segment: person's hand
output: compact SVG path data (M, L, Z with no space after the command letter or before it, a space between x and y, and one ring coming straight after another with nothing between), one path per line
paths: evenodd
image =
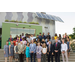
M46 53L49 54L49 53L50 52Z
M18 52L15 53L18 54Z
M33 53L33 51L30 52Z
M37 54L39 54L38 51Z
M52 54L53 56L53 51Z
M49 50L49 52L50 52L50 51Z
M5 51L4 54L6 54Z

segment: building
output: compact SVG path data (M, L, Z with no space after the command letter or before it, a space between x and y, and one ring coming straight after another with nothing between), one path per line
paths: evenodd
M46 36L49 31L52 37L53 35L54 37L55 31L55 21L63 22L64 21L60 18L56 16L46 14L45 12L0 12L0 36L2 37L1 40L2 44L1 42L1 48L3 48L5 43L8 39L11 33L12 37L13 37L17 35L17 34L20 35L22 33L27 34L25 33L33 34L37 35L38 34L41 32L42 34L44 32Z

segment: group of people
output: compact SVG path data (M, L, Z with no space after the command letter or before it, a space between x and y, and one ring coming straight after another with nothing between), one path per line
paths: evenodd
M44 35L44 32L43 34L39 33L39 36L38 34L36 38L35 35L30 34L26 34L25 37L23 32L22 35L18 36L17 34L16 37L13 39L11 34L10 37L6 42L6 45L4 45L4 52L5 62L7 62L7 58L9 57L9 62L12 62L13 58L15 58L15 62L21 61L19 62L24 62L25 59L23 58L26 58L26 61L29 62L29 58L30 58L32 63L33 59L35 63L37 57L37 61L39 62L43 61L41 62L47 62L45 61L51 62L49 61L53 62L53 57L55 57L55 62L60 62L60 54L62 54L62 59L64 63L65 59L64 59L66 56L66 60L68 63L68 58L70 55L70 40L66 32L65 35L64 34L62 38L60 33L58 37L56 33L54 37L53 35L52 38L50 34L49 31L47 36Z

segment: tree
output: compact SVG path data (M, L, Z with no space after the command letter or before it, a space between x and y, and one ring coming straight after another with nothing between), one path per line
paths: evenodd
M75 26L73 29L73 33L69 35L71 38L71 39L75 39Z

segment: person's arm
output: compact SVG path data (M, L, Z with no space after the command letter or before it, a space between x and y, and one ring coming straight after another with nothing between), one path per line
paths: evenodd
M34 48L35 46L34 51L35 53L36 51L36 44L35 44Z
M15 46L14 47L14 53L16 53Z
M47 52L47 46L46 48L46 52L45 55Z
M30 52L31 54L31 44L29 47Z
M26 45L25 47L25 52L26 50Z
M65 44L65 53L68 49L67 44Z
M4 55L5 53L5 44L4 46Z
M61 53L62 51L62 43L61 45Z
M11 45L9 45L9 54L11 54L10 49Z

